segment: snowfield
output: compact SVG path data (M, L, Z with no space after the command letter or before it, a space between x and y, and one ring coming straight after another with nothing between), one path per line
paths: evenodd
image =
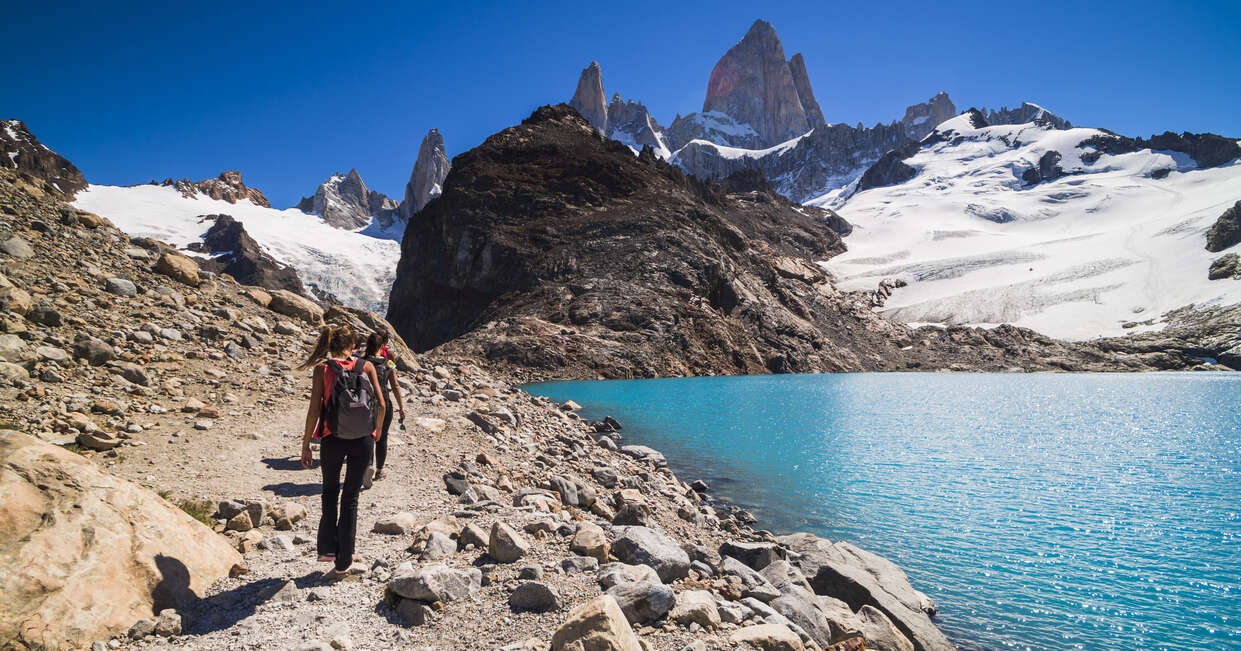
M1149 151L1081 158L1094 149L1076 145L1102 131L1080 128L1056 130L1034 124L974 127L965 114L941 123L936 132L952 132L940 142L924 147L904 162L918 172L906 183L854 193L855 184L806 203L835 209L855 227L845 241L849 251L823 264L846 290L872 290L884 278L900 278L909 284L893 293L881 311L901 322L984 325L1012 323L1056 337L1079 340L1161 328L1163 312L1188 305L1225 305L1241 303L1241 280L1207 280L1209 264L1222 254L1205 251L1205 232L1223 212L1241 197L1241 160L1203 171L1184 153ZM1065 176L1028 186L1021 178L1048 151L1058 152Z
M386 239L394 234L370 229L374 236L364 231L347 231L330 227L317 216L294 209L280 210L258 206L248 200L234 204L201 196L189 199L172 187L145 185L127 187L90 185L87 190L79 193L73 203L76 207L105 217L131 236L145 236L166 242L182 249L190 243L201 240L211 223L200 219L204 215L227 214L243 224L246 231L277 261L295 268L303 283L331 293L345 304L369 309L381 315L385 313L400 251L400 240Z

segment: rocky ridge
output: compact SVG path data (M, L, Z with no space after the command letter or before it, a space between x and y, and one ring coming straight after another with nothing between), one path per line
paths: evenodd
M234 170L223 171L217 178L193 182L186 178L180 180L166 179L158 184L152 180L151 185L159 185L176 188L183 196L191 198L201 195L231 203L248 200L261 207L271 207L269 202L259 189L247 187L242 180L242 172Z
M296 205L296 209L321 216L326 223L334 227L349 230L357 230L375 223L382 229L391 226L398 208L397 202L376 191L369 190L355 168L347 174L335 174L319 186L311 197L305 197Z
M196 260L201 268L219 274L228 274L242 284L260 287L269 290L281 289L297 293L305 293L304 285L293 268L279 263L246 232L243 225L228 215L203 215L202 222L213 222L204 235L201 243L195 242L188 246L189 250L207 254L211 257Z
M81 172L69 161L38 141L22 121L13 119L1 121L0 136L0 166L16 170L20 176L28 182L39 184L46 184L54 191L70 199L79 191L87 188L87 182Z
M523 378L609 378L785 372L888 370L1135 370L1190 367L1200 362L1174 353L1153 352L1119 355L1096 345L1059 342L1021 328L907 328L872 313L873 293L841 293L815 263L844 250L832 227L834 215L787 202L756 173L736 174L718 185L699 182L646 152L636 158L623 146L598 136L593 127L568 106L541 108L521 125L497 133L477 148L459 156L442 195L406 233L388 318L414 348L479 359Z
M127 545L109 546L104 555L44 544L8 568L2 594L33 608L72 598L74 622L51 620L35 640L4 626L3 635L21 648L61 646L56 635L67 631L66 646L105 648L366 648L467 646L513 650L596 648L637 649L768 648L855 650L864 648L951 649L928 618L935 607L888 563L850 548L804 535L783 541L753 527L752 515L711 498L709 486L679 481L656 450L627 444L615 419L586 423L570 405L533 397L467 359L430 358L398 348L410 430L393 429L387 477L362 495L357 574L331 581L317 564L311 540L318 515L318 472L299 470L296 456L310 375L290 368L324 319L373 328L391 328L367 311L324 308L283 290L267 292L197 268L193 261L117 231L107 221L21 189L10 172L0 170L0 239L38 241L43 256L16 256L6 251L0 343L0 420L9 431L0 434L0 465L24 473L41 466L49 476L98 476L73 499L79 506L120 497L119 484L138 506L127 519L93 508L57 526L120 528L173 543L153 522L157 513L196 533L178 552L202 548L189 563L219 561L213 570L187 578L161 567L162 580L141 590L129 623L83 607L83 594L102 597L101 587L87 583L30 583L38 569L57 562L78 571L93 563L142 557ZM42 497L30 501L5 499L6 522L27 522ZM41 497L58 490L45 480L21 484ZM159 585L189 587L178 599L163 600ZM848 592L833 592L831 576L852 580ZM94 253L88 265L65 264L86 250Z
M441 194L444 180L451 166L450 160L447 156L443 139L438 130L433 127L423 139L410 179L405 189L405 195L397 210L402 222L407 223L412 215L422 209L428 202Z

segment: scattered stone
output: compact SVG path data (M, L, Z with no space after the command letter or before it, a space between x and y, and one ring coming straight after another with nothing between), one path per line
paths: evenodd
M670 582L687 576L690 562L687 553L673 541L663 534L648 527L634 526L614 528L618 536L612 546L612 550L616 557L625 563L645 565L652 567L664 582Z
M487 547L489 540L488 535L479 527L472 523L468 523L462 528L457 541L458 549L464 549L468 546L473 546L477 549L482 549Z
M32 247L23 239L17 236L13 236L0 243L0 250L14 258L23 259L32 257L35 253Z
M721 618L714 598L710 592L705 590L688 590L677 595L675 605L669 615L670 619L687 626L693 622L706 629L713 630L721 626Z
M659 582L660 578L657 572L647 565L633 565L617 562L602 565L599 572L598 581L605 590L621 583L634 582Z
M661 583L648 582L632 582L617 584L607 590L607 594L615 599L626 617L631 624L648 623L660 619L670 610L675 602L675 594L672 588Z
M390 517L377 520L373 526L372 531L376 533L392 535L403 535L412 532L416 527L416 518L413 513L405 512L400 512L395 515Z
M121 442L120 439L108 433L101 431L95 431L91 432L84 432L77 435L76 442L83 447L94 450L101 451L105 451L113 449L119 446Z
M198 264L188 257L165 251L159 258L154 267L154 271L166 275L183 284L193 287L197 287L201 284Z
M74 356L85 361L92 366L98 366L115 359L116 353L112 346L98 339L90 337L84 337L74 342Z
M434 611L424 602L412 599L402 599L398 604L395 610L400 617L410 626L422 626L426 625L432 621L434 617Z
M760 624L739 629L733 632L729 638L732 643L738 645L745 645L765 651L804 651L805 648L799 636L786 626L779 624Z
M457 543L443 533L437 532L431 532L427 539L426 543L420 558L425 561L439 560L451 556L457 549Z
M128 631L127 636L132 639L141 639L155 634L155 621L148 618L143 618L135 622Z
M734 558L730 557L724 557L720 565L721 572L726 575L736 576L742 580L742 596L751 597L767 602L777 598L782 594L763 576Z
M251 530L254 526L248 511L243 511L229 519L226 526L227 530L243 532Z
M464 599L480 589L482 574L477 568L462 570L455 569L439 564L416 567L409 563L403 563L396 568L388 585L389 589L400 596L430 603L438 601L447 602Z
M270 291L270 301L267 307L273 311L283 315L299 319L316 326L322 323L324 311L319 305L309 299L284 289L278 289Z
M585 556L592 557L600 563L606 563L611 549L603 529L597 525L589 522L584 522L579 527L570 542L570 551Z
M491 528L488 546L488 556L500 563L510 563L519 559L528 553L529 545L522 535L503 522L495 522Z
M787 558L787 553L784 548L772 542L727 541L720 546L719 551L721 557L733 557L754 570L761 570L768 565L778 560L783 560Z
M127 279L116 277L112 277L105 280L105 289L109 292L120 296L129 297L136 296L137 292L136 285L131 281Z
M513 611L545 612L562 608L562 601L558 592L553 588L543 583L536 581L530 581L519 586L509 597L509 604Z
M571 556L561 560L560 565L561 570L565 575L597 570L601 564L594 558L583 556Z
M565 621L554 633L551 642L551 651L644 651L642 646L624 614L614 598L607 594L579 606L571 611Z
M182 618L174 609L164 609L158 615L155 621L154 633L161 637L170 637L182 634Z

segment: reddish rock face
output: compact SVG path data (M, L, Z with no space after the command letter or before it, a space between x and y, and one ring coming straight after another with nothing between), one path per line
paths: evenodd
M170 179L165 179L161 185L174 187L185 196L190 197L200 194L207 196L213 199L234 203L248 199L257 205L264 207L270 207L270 203L260 190L246 187L242 180L242 172L234 170L229 170L221 173L217 178L194 182L184 179L177 181Z
M739 123L748 123L770 146L803 134L811 128L790 63L785 59L782 45L774 29L769 23L760 20L755 22L742 40L725 54L716 65L710 77L703 112L717 111L727 114ZM821 119L817 104L811 95L812 111ZM804 77L804 61L800 67ZM809 89L808 79L804 85Z

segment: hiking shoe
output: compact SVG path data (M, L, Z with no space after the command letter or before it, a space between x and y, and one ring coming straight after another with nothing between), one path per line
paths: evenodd
M372 466L368 466L364 472L362 484L362 489L366 490L372 487L375 474L375 468Z

